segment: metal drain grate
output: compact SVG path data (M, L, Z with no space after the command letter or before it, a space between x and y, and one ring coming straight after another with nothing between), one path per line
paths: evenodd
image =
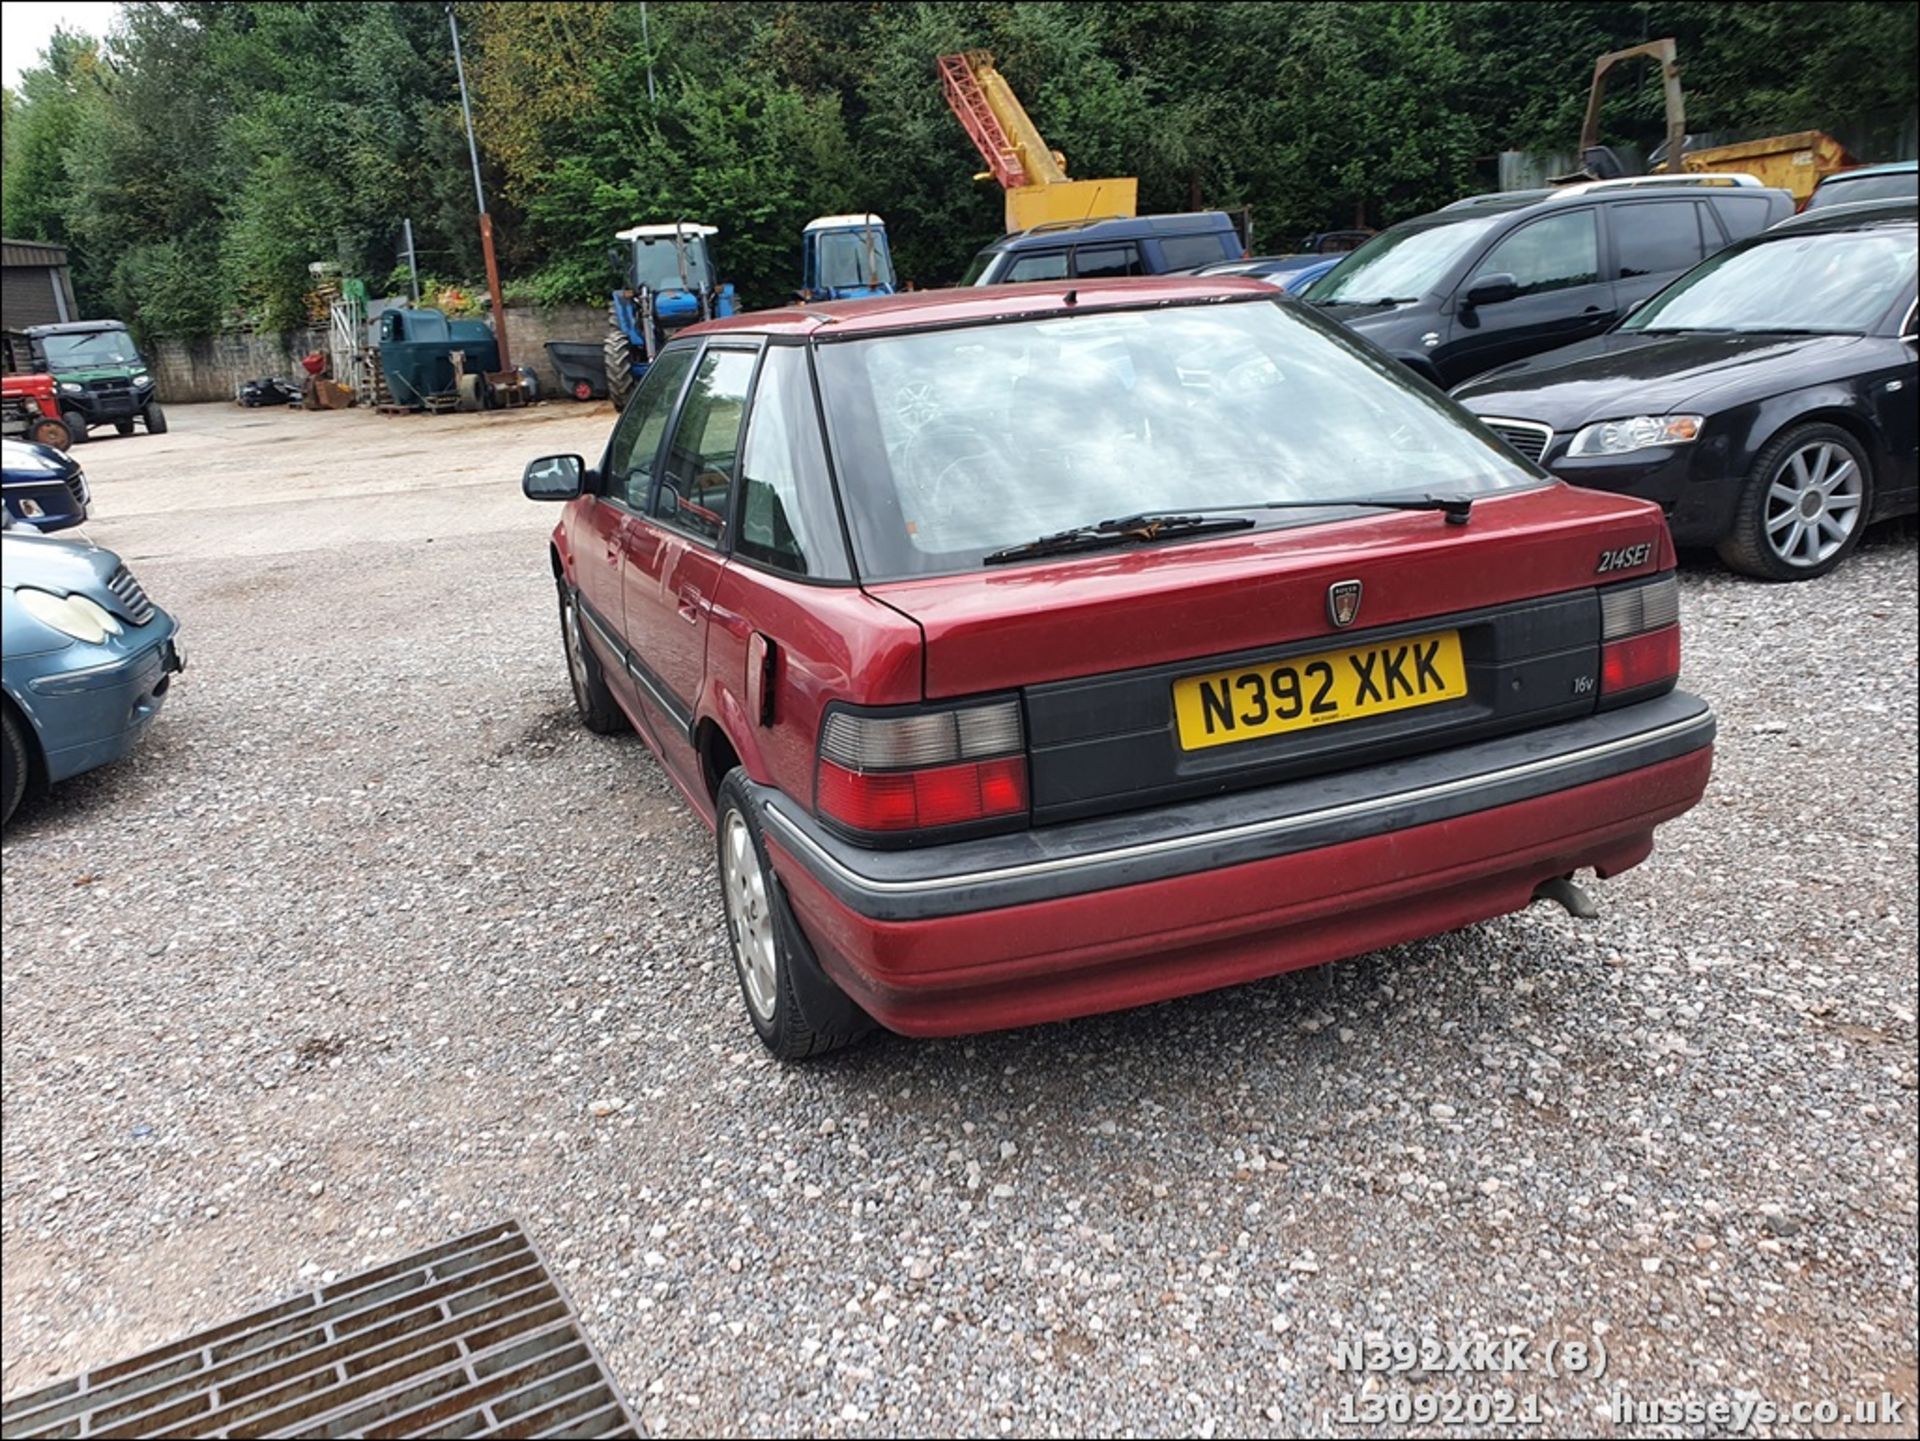
M366 1436L637 1437L642 1434L538 1251L516 1222L506 1222L0 1405L0 1430L7 1437L341 1437Z

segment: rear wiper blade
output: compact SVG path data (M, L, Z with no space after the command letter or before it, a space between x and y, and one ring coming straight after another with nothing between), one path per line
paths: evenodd
M995 551L983 557L983 564L995 565L1044 556L1115 547L1131 542L1148 543L1175 536L1246 529L1257 523L1249 516L1224 513L1234 507L1183 514L1144 514L1107 519L1041 537L1033 541Z
M1132 541L1151 542L1171 536L1249 528L1257 522L1243 512L1361 508L1443 513L1448 525L1466 525L1474 502L1467 496L1423 496L1407 498L1347 498L1320 500L1277 500L1218 507L1200 507L1181 514L1145 514L1108 519L1038 538L1031 542L993 552L983 558L983 564L1001 564L1040 556L1114 547Z
M1336 509L1346 507L1411 511L1435 511L1443 513L1448 525L1468 524L1473 504L1472 498L1467 496L1427 496L1407 498L1346 498L1315 500L1295 499L1244 503L1217 509L1232 512ZM1193 514L1203 516L1216 513L1214 509L1201 508Z

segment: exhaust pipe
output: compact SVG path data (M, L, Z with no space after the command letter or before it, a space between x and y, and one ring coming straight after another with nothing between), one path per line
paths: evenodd
M1532 901L1546 900L1557 903L1571 916L1584 920L1595 920L1599 914L1598 907L1592 897L1568 876L1549 878L1534 889Z

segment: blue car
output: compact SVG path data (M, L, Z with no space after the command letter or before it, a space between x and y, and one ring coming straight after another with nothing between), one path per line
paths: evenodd
M79 525L87 519L90 501L89 488L80 463L70 455L54 447L12 439L0 440L0 491L6 513L12 520L26 523L43 532Z
M0 667L0 717L4 722L4 743L0 752L0 824L9 819L30 785L37 789L126 756L158 712L174 676L184 665L174 618L153 604L118 555L85 542L41 535L8 517L0 543L4 663Z
M1344 254L1331 254L1311 257L1311 263L1286 271L1278 277L1280 288L1291 294L1300 294L1312 283L1330 272L1346 258Z
M1240 275L1259 280L1291 294L1298 294L1309 284L1331 270L1345 258L1344 253L1324 254L1303 253L1278 256L1257 257L1221 262L1197 268L1190 273L1202 276Z

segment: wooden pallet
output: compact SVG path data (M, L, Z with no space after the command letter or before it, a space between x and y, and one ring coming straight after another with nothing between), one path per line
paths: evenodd
M371 347L369 355L373 406L377 413L388 415L412 414L420 407L400 403L395 400L382 366L378 347Z

